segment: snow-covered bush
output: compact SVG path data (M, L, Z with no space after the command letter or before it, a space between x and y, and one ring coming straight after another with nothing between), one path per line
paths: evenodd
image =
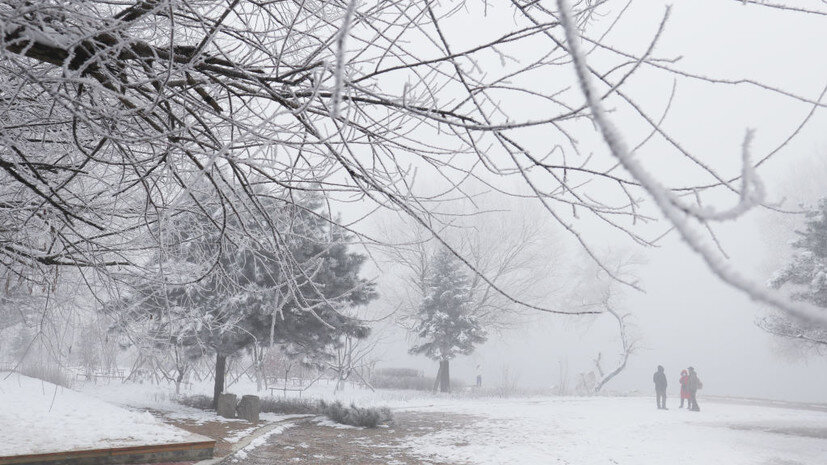
M377 427L379 423L393 420L389 409L385 407L379 408L360 408L353 404L346 408L339 400L329 404L323 401L319 401L322 413L333 421L337 423L361 427L373 428Z

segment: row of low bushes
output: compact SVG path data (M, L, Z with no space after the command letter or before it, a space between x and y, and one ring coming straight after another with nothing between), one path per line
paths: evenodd
M372 386L378 389L407 390L428 391L433 390L435 382L435 378L422 376L404 376L394 375L374 374L370 380Z
M433 391L435 384L435 378L426 376L419 370L403 368L387 368L383 369L377 369L372 375L370 379L371 385L375 388L381 389L402 390ZM461 390L465 388L467 384L457 379L452 379L451 384L452 390Z
M278 414L299 414L322 415L337 423L342 424L361 427L374 428L383 423L392 421L392 415L389 409L385 407L377 408L373 407L367 408L361 408L354 405L346 406L339 401L327 402L319 400L266 397L261 399L260 406L262 412L268 412ZM206 410L212 409L212 400L209 396L197 395L180 397L178 402L191 407Z

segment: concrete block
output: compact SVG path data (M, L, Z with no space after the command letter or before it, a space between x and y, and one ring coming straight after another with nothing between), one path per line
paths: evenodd
M217 405L217 414L223 417L228 418L235 418L236 414L237 396L233 394L224 393L219 395Z
M260 400L258 396L250 395L243 395L237 407L238 416L247 420L253 423L257 423L259 421L260 407Z

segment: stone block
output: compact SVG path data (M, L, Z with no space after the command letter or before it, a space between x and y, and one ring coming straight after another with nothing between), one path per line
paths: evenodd
M228 418L235 418L236 414L237 396L233 394L224 393L219 395L217 405L217 414L223 417Z
M239 417L256 424L259 420L260 408L260 400L258 396L250 395L243 395L239 403L237 410Z

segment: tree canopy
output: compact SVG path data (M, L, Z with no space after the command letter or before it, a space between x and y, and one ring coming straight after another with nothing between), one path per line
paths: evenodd
M617 43L612 30L626 22L628 2L595 0L545 2L518 0L491 5L486 2L300 1L251 2L238 0L38 0L0 2L0 174L0 264L27 279L43 282L55 267L72 266L101 272L140 267L148 250L164 246L153 231L181 211L201 212L220 233L215 239L230 244L221 225L246 223L249 216L266 217L256 185L293 191L313 190L347 201L366 201L366 209L390 209L408 216L439 235L438 204L462 194L468 180L480 181L505 194L534 200L596 260L592 246L573 220L583 215L641 245L651 246L672 227L721 279L762 301L823 325L827 318L809 305L796 305L734 271L718 252L710 224L740 217L749 209L766 205L754 168L777 154L824 105L820 95L809 96L746 76L717 76L714 71L685 69L674 56L655 55L672 10L650 23L651 35L635 44ZM738 86L775 100L780 97L807 110L779 146L752 157L752 131L744 137L741 173L734 176L690 149L684 136L665 123L678 81L701 86ZM769 14L823 16L825 11L758 2L718 2L710 15L748 8ZM634 77L647 72L673 85L662 110L651 109L651 86L633 87ZM681 177L663 180L635 154L655 144L661 161L681 166ZM417 189L416 176L423 171L446 182L437 196ZM626 141L605 108L643 129ZM738 205L723 210L702 202L722 192ZM668 223L656 230L639 227L660 217ZM581 141L598 138L606 143L594 149ZM216 204L208 210L198 201L205 196ZM540 308L509 294L509 301Z
M182 346L194 358L212 352L227 356L252 345L280 344L309 361L325 355L329 346L338 344L341 334L364 338L368 330L359 321L345 315L347 307L365 304L376 297L373 284L358 275L366 256L349 251L346 235L319 211L321 205L318 199L286 204L273 197L263 206L272 221L279 222L279 236L268 235L268 229L261 226L257 231L237 232L230 221L228 228L232 242L218 240L219 233L205 218L192 214L181 215L169 221L162 232L164 248L153 257L148 273L136 281L131 295L109 305L109 312L116 318L121 329L140 338L148 337L153 343Z

